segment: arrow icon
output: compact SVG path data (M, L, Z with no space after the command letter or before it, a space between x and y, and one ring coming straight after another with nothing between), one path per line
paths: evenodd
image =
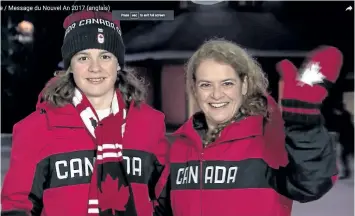
M347 7L345 11L351 11L352 10L352 6L348 6L350 7Z

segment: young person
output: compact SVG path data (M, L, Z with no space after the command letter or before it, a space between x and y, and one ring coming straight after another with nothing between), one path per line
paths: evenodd
M84 11L75 13L67 17L64 22L65 36L62 48L62 55L66 71L50 81L40 95L36 110L14 126L10 167L4 181L1 197L2 215L46 215L50 216L77 215L114 215L138 216L165 215L163 187L164 183L159 180L164 170L168 148L165 132L164 115L144 103L145 88L135 76L124 68L124 60L125 50L122 38L119 21L112 20L112 13Z

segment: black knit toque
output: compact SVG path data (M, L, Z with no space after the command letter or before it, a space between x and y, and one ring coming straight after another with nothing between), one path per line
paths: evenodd
M112 20L112 14L108 12L80 11L82 12L77 12L70 15L65 19L63 26L66 29L62 49L61 47L62 56L64 63L64 69L68 69L72 57L78 52L87 49L100 49L105 50L114 54L118 60L118 61L122 68L124 65L124 61L125 49L120 28L120 24L118 20Z

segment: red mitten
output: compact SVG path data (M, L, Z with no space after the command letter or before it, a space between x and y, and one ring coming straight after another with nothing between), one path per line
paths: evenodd
M278 63L277 68L283 80L283 88L280 93L282 110L284 119L304 123L319 123L321 119L320 111L320 107L323 101L328 96L328 91L332 84L335 83L339 75L342 64L342 53L337 48L328 46L322 46L311 53L304 65L299 72L295 66L288 60L284 60Z

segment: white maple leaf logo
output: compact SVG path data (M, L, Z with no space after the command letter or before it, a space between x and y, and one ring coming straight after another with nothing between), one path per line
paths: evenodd
M303 86L305 84L312 86L315 84L319 83L323 83L323 81L325 78L325 76L321 73L320 69L321 69L319 62L312 62L307 65L307 66L301 73L298 78L298 81L300 81L299 85Z

